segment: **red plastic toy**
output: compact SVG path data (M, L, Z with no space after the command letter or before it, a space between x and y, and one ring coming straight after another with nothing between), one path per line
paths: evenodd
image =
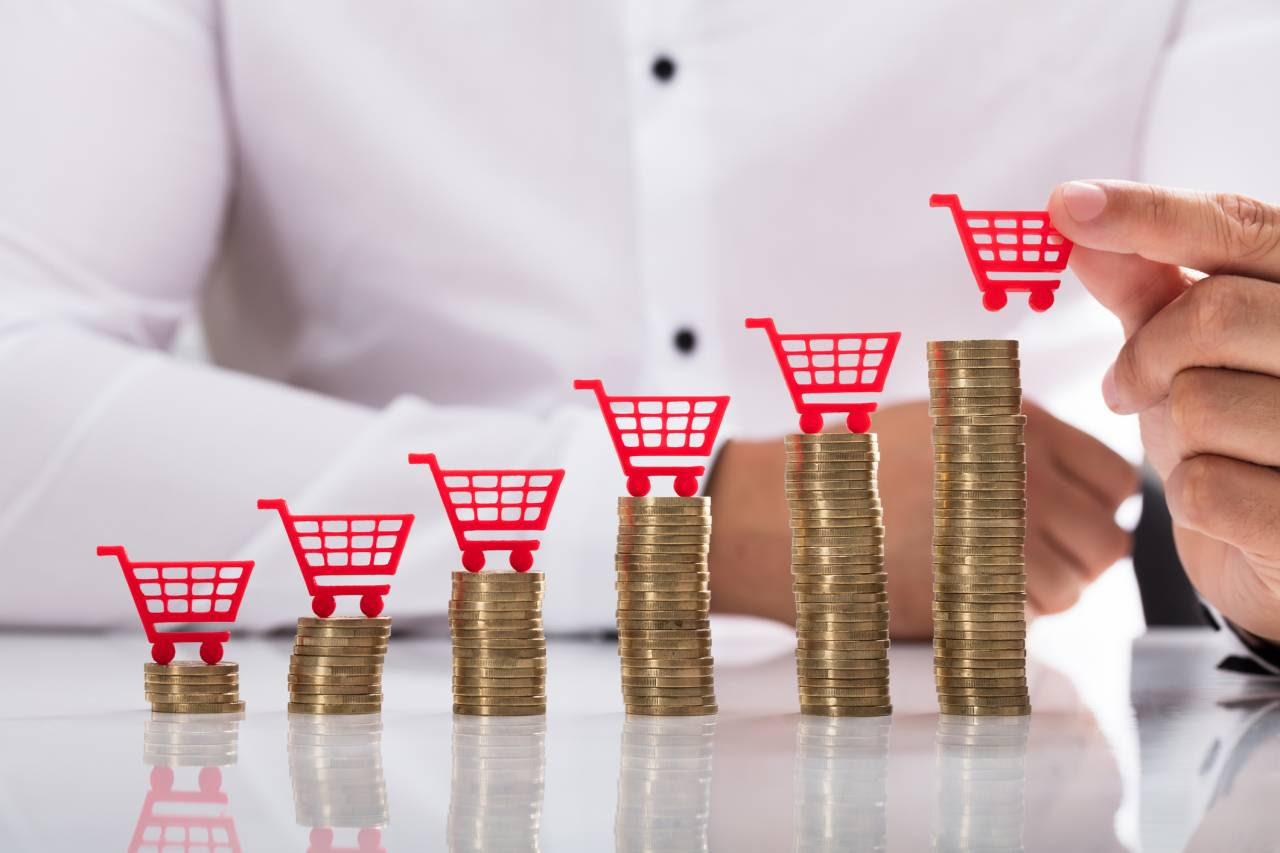
M241 851L234 820L227 810L228 798L221 790L221 773L217 767L202 767L198 777L198 791L173 791L174 773L169 767L156 767L151 770L150 785L128 849L132 853L147 851L216 851L228 853L237 853Z
M114 556L118 559L136 606L156 663L168 664L175 658L177 643L200 643L200 657L208 664L218 663L223 657L223 644L231 638L229 631L158 631L155 625L166 623L234 622L254 565L253 561L227 562L136 562L129 559L123 545L97 547L98 556Z
M772 318L747 318L744 326L766 330L798 414L802 431L810 434L820 432L824 425L824 413L846 413L846 425L852 433L865 433L871 428L870 414L878 408L876 402L854 402L843 400L820 402L806 400L806 396L858 393L877 393L882 391L902 332L789 334L779 334Z
M574 389L593 391L598 399L632 496L640 497L649 494L652 476L674 476L674 492L683 497L693 496L698 490L698 477L705 472L705 466L637 465L637 459L648 457L686 457L709 456L729 402L729 396L689 397L662 397L610 396L605 393L602 380L574 380Z
M533 552L541 544L535 539L468 539L466 534L471 531L544 531L565 473L563 469L517 470L498 469L486 470L441 469L435 454L410 453L408 459L411 464L427 464L432 472L460 549L464 568L472 572L479 572L485 565L485 550L510 550L509 563L518 572L528 571L533 565Z
M360 596L360 609L369 618L381 614L384 604L383 597L389 592L390 584L321 583L322 578L394 575L415 516L411 514L391 515L293 515L284 499L260 499L258 509L274 509L279 512L301 570L316 615L324 619L334 613L337 596Z
M307 853L386 853L381 843L381 831L376 828L363 828L359 830L356 839L357 847L334 847L335 835L332 829L326 828L314 828L309 835L309 844Z
M1048 310L1054 303L1054 292L1060 284L1060 279L991 278L992 274L1059 273L1065 269L1074 244L1053 227L1045 211L979 211L961 209L957 194L933 194L930 199L931 207L950 207L969 263L983 296L983 306L990 311L999 311L1008 303L1008 292L1029 292L1029 306L1038 313Z

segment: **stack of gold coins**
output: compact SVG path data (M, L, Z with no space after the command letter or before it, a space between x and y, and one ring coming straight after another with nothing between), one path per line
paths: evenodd
M799 853L836 853L840 851L881 851L887 849L887 781L889 765L889 738L892 720L884 716L871 718L801 718L797 731L794 791L794 852Z
M233 713L245 711L245 704L239 697L238 664L230 662L209 665L199 661L176 661L168 664L146 663L144 669L145 698L149 701L153 712L189 714Z
M824 433L787 436L785 486L791 514L793 587L796 601L798 687L802 713L829 716L874 716L890 714L888 647L888 612L884 558L884 524L877 482L878 448L876 434Z
M665 853L669 851L708 851L716 720L692 717L674 718L630 717L624 722L615 819L615 853Z
M1025 594L1026 464L1018 350L1016 340L930 342L927 347L934 449L934 535L933 540L935 677L940 707L943 714L978 715L1019 715L1031 712L1025 674Z
M486 853L490 851L522 851L534 853L540 849L540 827L544 795L546 718L542 716L507 718L458 716L454 718L452 737L452 784L447 829L449 853Z
M628 714L688 716L714 714L717 710L714 689L709 613L710 602L708 557L711 522L710 499L705 497L623 497L619 499L619 527L616 563L618 606L617 612L624 706Z
M954 717L940 716L936 736L936 805L934 819L933 849L937 851L1024 851L1026 760L1030 722L1028 717Z
M312 850L358 849L379 850L379 845L366 843L380 838L378 830L389 823L389 811L381 746L382 720L380 715L351 715L328 717L291 715L288 722L288 756L297 823L331 835L335 829L358 834L360 843L352 846L316 843L319 839L313 837Z
M546 645L542 623L543 573L537 572L520 573L491 571L476 573L455 571L449 611L453 650L453 710L455 714L490 716L515 716L544 714L546 707Z
M382 674L391 628L390 618L336 617L323 618L305 617L299 619L288 676L290 713L317 714L367 714L380 712L382 705Z

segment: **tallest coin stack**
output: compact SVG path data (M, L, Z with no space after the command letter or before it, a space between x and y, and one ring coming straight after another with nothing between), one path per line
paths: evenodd
M935 677L941 713L976 716L1029 714L1030 708L1025 672L1025 590L1026 466L1018 342L1006 340L930 342L927 346L934 453L934 535L933 540Z

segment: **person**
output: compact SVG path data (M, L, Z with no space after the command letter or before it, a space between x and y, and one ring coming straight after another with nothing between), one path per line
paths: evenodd
M925 204L932 191L956 192L972 207L1035 208L1050 187L1079 176L1176 177L1280 198L1265 73L1230 73L1276 62L1263 34L1280 16L1268 3L1155 2L1118 11L1113 4L868 7L852 4L564 4L300 3L226 0L0 3L0 397L6 401L0 455L0 551L22 593L0 599L3 624L103 624L131 620L115 570L92 557L95 544L125 542L139 558L252 556L258 563L240 622L274 626L305 612L305 596L277 519L253 509L256 498L286 496L297 512L415 511L419 515L388 606L395 613L442 613L458 552L428 477L404 463L407 451L435 451L446 467L565 467L569 472L537 562L549 572L548 629L602 628L612 622L612 535L622 478L593 401L569 391L572 378L598 376L616 393L731 392L735 398L706 488L713 497L712 589L716 609L786 619L791 612L779 434L796 429L770 352L741 328L742 317L773 313L785 329L904 330L903 343L873 425L880 437L894 636L929 633L929 455L922 346L927 338L1021 338L1025 386L1034 398L1095 378L1118 339L1084 292L1068 280L1047 316L1015 303L996 315L982 311L951 226ZM1164 200L1205 207L1209 198L1101 183L1056 191L1050 213L1078 248L1079 275L1135 335L1110 387L1117 407L1168 412L1167 396L1244 415L1232 444L1193 444L1241 461L1192 464L1232 498L1261 497L1273 365L1249 359L1219 363L1172 319L1203 285L1178 294L1165 264L1190 263L1256 281L1210 288L1237 307L1212 316L1274 332L1274 315L1251 310L1276 272L1263 247L1271 208L1244 202L1197 231ZM1060 612L1130 547L1114 511L1137 484L1131 465L1083 430L1032 406L1027 437L1029 471L1028 594L1032 613ZM1206 597L1251 630L1280 637L1255 545L1184 513L1182 548ZM1205 476L1176 475L1182 444L1161 445L1152 419L1144 434L1173 486L1179 514L1209 499ZM1191 396L1170 366L1257 372ZM1252 264L1202 247L1229 223L1251 239ZM200 326L208 363L184 357L182 343ZM1069 217L1076 193L1097 215ZM1259 503L1231 513L1235 522L1263 514Z

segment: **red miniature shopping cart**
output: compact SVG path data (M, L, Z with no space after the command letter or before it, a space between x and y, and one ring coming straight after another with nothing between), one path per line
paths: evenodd
M335 847L335 834L331 828L313 828L309 835L309 844L307 853L385 853L381 840L381 831L377 828L360 828L356 836L356 847Z
M1045 211L978 211L961 209L957 194L933 194L930 199L930 206L950 208L970 266L983 296L983 306L990 311L998 311L1008 303L1008 292L1029 292L1029 307L1041 313L1052 306L1060 280L1051 278L1027 279L1015 277L1023 273L1061 273L1066 267L1073 244L1052 226Z
M521 470L445 470L440 467L435 453L410 453L408 459L411 464L427 464L431 470L462 554L462 564L469 571L478 573L485 565L485 550L510 550L510 565L518 572L528 571L533 565L533 552L541 544L535 539L496 539L468 538L467 533L499 531L544 531L565 473L563 469Z
M170 767L154 767L151 772L151 782L128 849L132 853L168 853L172 851L190 851L194 853L239 853L241 848L236 831L234 819L227 810L229 799L221 790L222 781L220 770L215 767L202 768L198 777L198 791L173 791L174 773Z
M118 559L136 606L148 640L152 645L152 659L161 665L170 663L175 657L177 643L200 643L200 656L207 664L215 664L223 658L223 644L231 638L229 631L157 631L157 624L172 623L234 622L254 565L254 561L164 562L136 562L129 559L123 545L97 547L98 556L114 556Z
M383 597L389 592L390 584L354 583L337 583L333 579L391 575L395 574L414 516L410 514L388 515L293 515L284 499L260 499L258 509L276 509L280 514L312 601L312 610L322 618L332 615L336 607L336 596L360 596L360 610L371 619L381 613L384 605Z
M800 427L804 433L820 433L824 424L824 413L843 413L850 432L863 433L870 429L870 414L876 410L877 403L833 399L833 395L881 392L901 336L900 332L821 334L779 334L772 318L747 318L745 327L763 329L768 335L800 419ZM823 395L824 400L811 399L816 395Z
M640 497L649 494L652 476L674 476L674 492L685 497L694 495L698 488L698 478L706 469L701 465L653 465L639 461L648 458L689 457L709 456L729 402L729 396L687 397L606 396L602 380L574 380L574 389L594 391L602 410L632 496Z

